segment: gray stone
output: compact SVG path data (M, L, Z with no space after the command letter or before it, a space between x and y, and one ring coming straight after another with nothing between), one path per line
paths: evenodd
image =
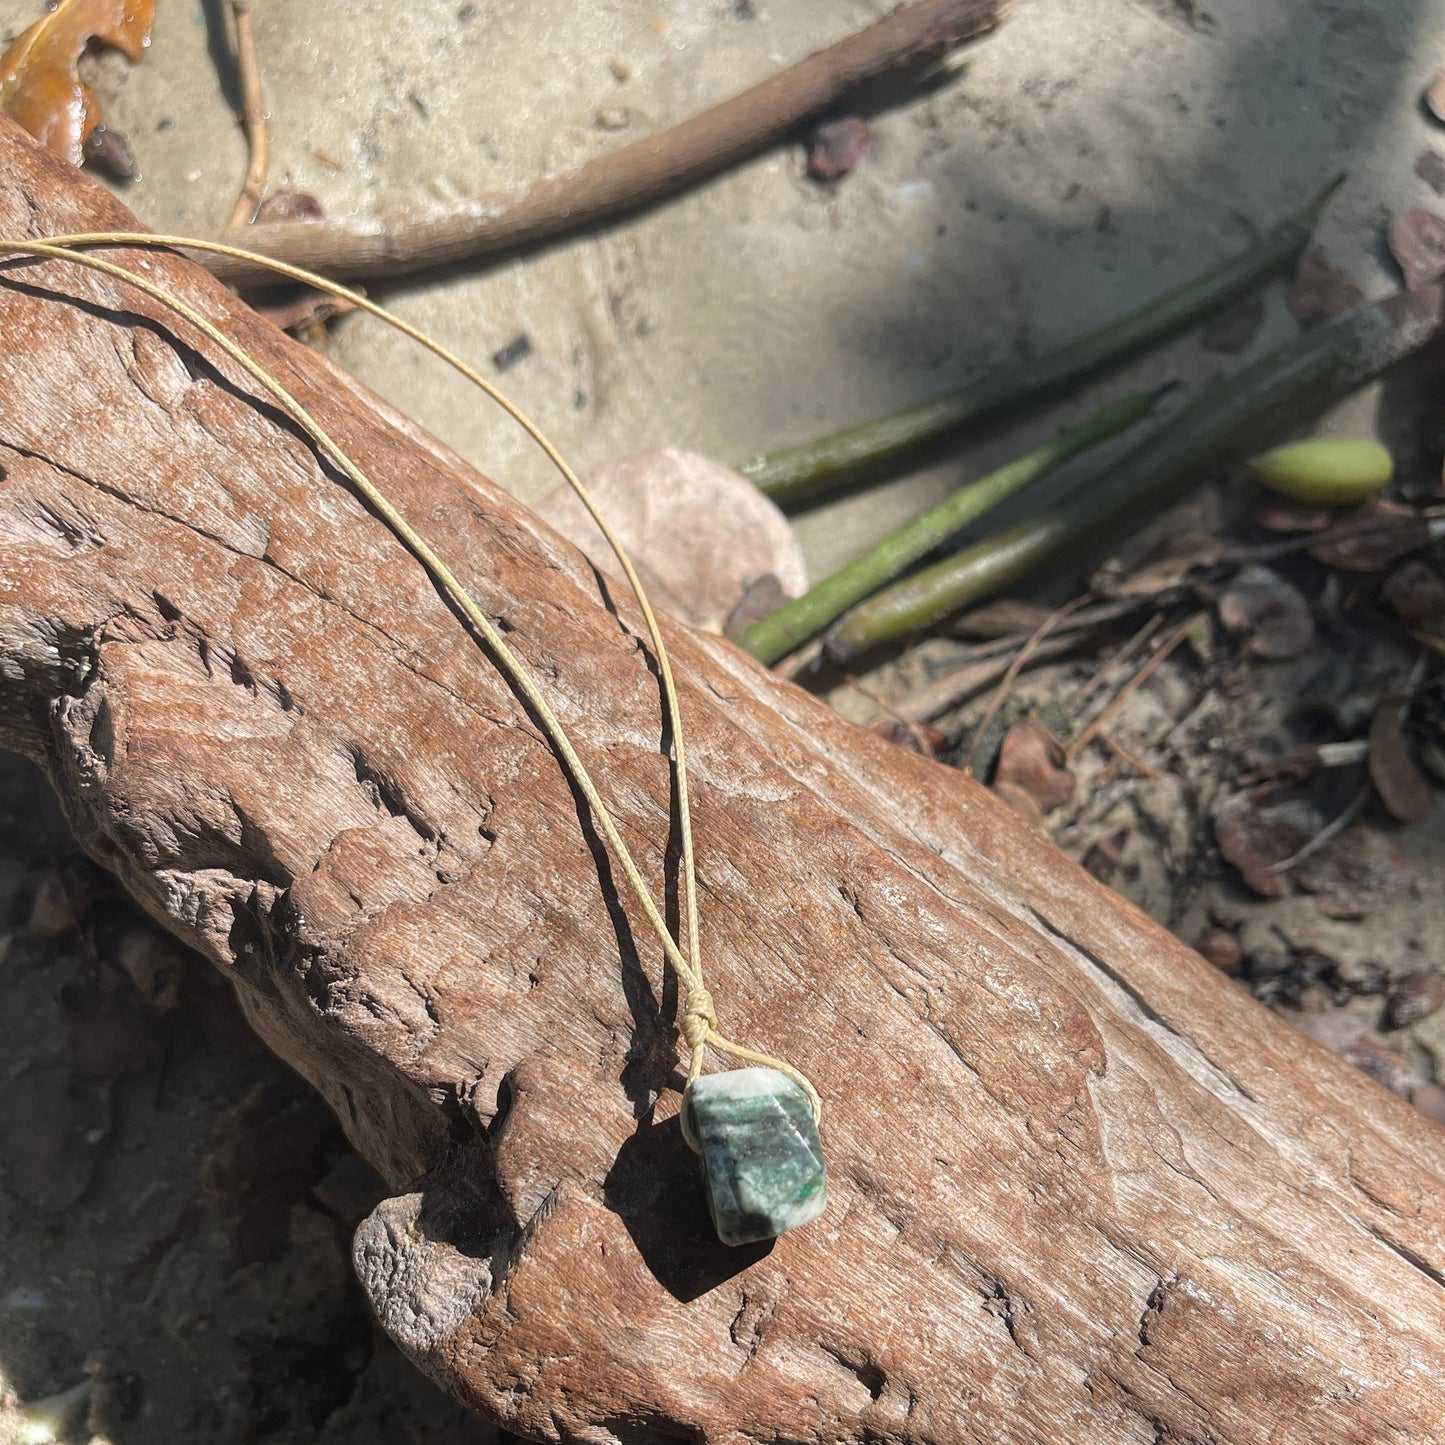
M808 1096L790 1078L775 1069L752 1067L701 1077L690 1088L684 1104L688 1126L701 1150L709 1208L717 1234L724 1244L740 1245L769 1239L819 1217L826 1206L826 1175L819 1136Z

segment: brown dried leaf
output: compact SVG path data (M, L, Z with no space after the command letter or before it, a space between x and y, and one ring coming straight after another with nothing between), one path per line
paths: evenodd
M1405 1028L1434 1014L1445 1004L1445 974L1426 969L1409 972L1395 980L1390 989L1388 1025L1391 1029Z
M1428 814L1430 803L1430 785L1414 762L1404 730L1405 709L1408 699L1390 694L1381 700L1374 711L1369 734L1369 776L1383 804L1393 818L1406 824L1419 823Z
M1245 884L1264 898L1281 898L1293 891L1288 876L1270 872L1272 865L1282 862L1300 850L1323 826L1323 819L1314 806L1299 799L1262 808L1242 804L1215 819L1215 834L1222 856L1238 869Z
M1298 656L1314 638L1314 621L1308 605L1300 592L1269 568L1252 566L1241 571L1217 603L1221 624L1234 635L1246 639L1246 651L1268 660L1282 660Z
M1412 291L1428 288L1445 276L1445 219L1423 209L1415 208L1397 215L1390 223L1387 240L1390 250L1401 269L1406 288Z
M700 455L668 448L608 463L587 480L599 509L626 546L656 606L694 625L719 631L752 582L772 572L790 597L806 590L806 572L801 550L788 519L757 488L723 465ZM577 498L565 487L547 497L536 509L546 521L583 549L598 568L616 578L619 572L612 552Z
M1287 296L1287 306L1301 328L1310 329L1361 304L1365 297L1359 287L1331 261L1322 249L1314 246L1302 257Z
M0 108L49 149L79 167L84 159L84 144L102 119L99 100L78 74L77 61L93 39L122 50L132 62L138 62L149 44L156 0L62 0L55 9L24 31L0 59Z
M1020 788L1033 798L1041 817L1071 798L1077 781L1066 766L1065 750L1057 738L1036 718L1028 718L1008 731L1002 740L992 786L1002 796L1001 784L1011 789Z
M1408 861L1400 850L1379 832L1362 826L1345 830L1299 866L1295 873L1296 884L1304 891L1319 896L1321 911L1331 918L1356 920L1393 903L1404 895L1410 877Z
M85 1191L111 1126L110 1081L81 1078L62 1065L34 1068L0 1082L0 1168L6 1188L20 1199L42 1210L59 1211L75 1203Z
M1391 574L1382 587L1382 596L1408 625L1430 631L1438 630L1445 617L1445 584L1431 567L1419 560L1406 563Z
M1021 785L1005 781L992 785L992 791L1015 811L1028 821L1040 832L1046 832L1043 814L1034 795Z
M1384 498L1375 497L1346 513L1337 513L1335 520L1341 528L1368 523L1381 525L1311 547L1310 554L1325 565L1352 572L1373 572L1382 570L1430 543L1429 525L1415 510Z

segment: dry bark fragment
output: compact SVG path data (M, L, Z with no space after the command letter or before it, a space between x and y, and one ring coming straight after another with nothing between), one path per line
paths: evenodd
M359 1229L357 1269L384 1325L422 1368L476 1408L535 1438L937 1442L1344 1441L1438 1436L1445 1377L1445 1138L1428 1120L1269 1016L1186 947L1096 883L976 784L846 723L714 637L669 628L689 725L710 982L732 1033L786 1054L823 1092L833 1201L824 1219L767 1247L730 1251L710 1241L700 1184L675 1122L673 992L579 816L571 789L527 717L407 556L243 381L156 308L103 280L49 263L0 280L0 319L12 360L0 379L0 739L46 766L78 835L155 914L229 975L260 1033L312 1080L395 1192ZM286 340L182 258L163 254L148 264L264 359L433 537L547 683L657 889L666 875L671 781L658 748L658 698L626 597L609 609L580 556L504 495L321 358ZM0 229L68 230L131 224L118 204L0 126Z

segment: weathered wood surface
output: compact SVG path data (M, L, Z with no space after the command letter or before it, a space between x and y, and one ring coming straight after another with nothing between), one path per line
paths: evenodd
M825 1219L768 1247L729 1252L709 1240L700 1186L676 1126L674 992L538 730L413 562L243 378L160 310L105 279L47 263L5 270L0 293L0 740L46 766L79 837L158 917L227 973L260 1032L317 1085L396 1192L360 1229L357 1268L384 1324L419 1365L475 1408L541 1438L951 1442L1418 1442L1445 1439L1445 1133L1271 1016L964 778L877 741L709 636L673 631L693 760L708 966L729 1033L785 1053L824 1093L833 1200ZM627 598L603 599L591 568L522 509L318 356L286 340L182 258L133 256L250 346L398 498L543 676L656 888L673 876L658 696ZM0 226L10 236L130 223L117 202L0 127Z

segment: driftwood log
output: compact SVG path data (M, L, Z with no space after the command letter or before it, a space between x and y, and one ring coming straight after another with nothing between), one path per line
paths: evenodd
M107 279L51 263L4 266L0 300L0 741L46 767L79 838L155 916L225 971L259 1032L316 1085L395 1192L360 1228L355 1263L381 1321L415 1362L465 1402L527 1435L560 1441L1417 1442L1445 1440L1445 1132L1282 1024L964 777L881 743L711 637L673 628L695 783L707 965L728 1033L785 1054L821 1088L833 1197L824 1219L769 1246L729 1251L710 1240L697 1173L677 1128L675 992L555 758L497 673L411 559L249 382L168 314ZM657 890L676 876L669 772L661 751L658 692L630 603L526 511L330 364L283 337L183 257L125 254L206 311L290 386L434 541L543 679ZM104 191L0 127L0 229L11 237L134 224Z

